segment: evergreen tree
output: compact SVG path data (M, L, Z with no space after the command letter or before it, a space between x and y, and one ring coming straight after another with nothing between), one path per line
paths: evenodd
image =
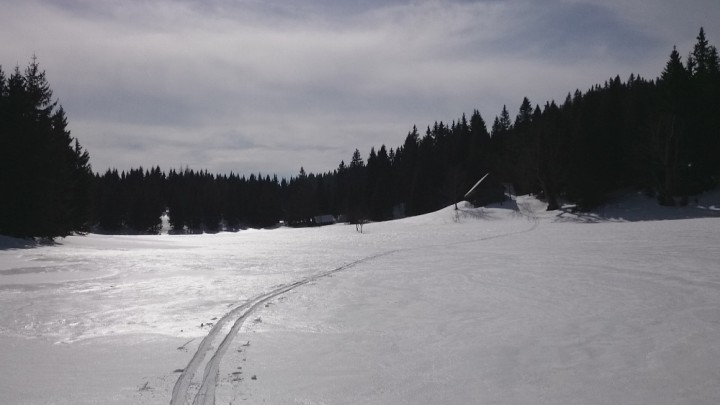
M707 76L709 73L716 68L713 65L712 56L713 52L705 35L704 29L701 27L697 37L697 41L692 52L692 58L694 67L690 74L701 76ZM717 56L717 52L715 52L715 57Z
M665 205L674 205L673 196L680 194L679 160L680 148L680 139L684 137L685 117L685 109L688 102L687 94L690 74L683 65L679 52L674 48L660 78L661 100L657 129L650 145L654 153L657 162L657 186L659 203Z
M350 166L348 166L352 169L355 169L364 167L364 162L360 153L358 149L355 149L355 150L352 156Z
M508 131L512 128L512 123L506 105L503 105L503 108L500 115L499 119L497 120L498 124L498 128L497 129L499 132ZM493 128L494 130L497 128Z
M520 107L519 112L516 118L515 125L516 127L520 127L528 125L531 123L533 113L533 109L532 105L527 97L524 97Z
M720 93L720 67L717 49L709 43L705 35L705 30L701 28L692 52L695 68L691 71L692 77L689 87L694 97L690 99L686 122L687 128L685 139L686 145L680 146L683 151L687 150L687 157L680 162L683 172L679 174L687 179L683 182L687 188L682 194L694 194L720 184L720 161L717 157L720 152L720 119L717 107L717 98Z
M64 110L55 101L44 71L40 69L37 59L33 58L23 73L18 66L8 79L0 67L0 189L4 191L0 204L0 233L20 237L40 237L51 238L68 235L73 232L86 230L89 206L89 192L88 188L90 169L87 155L70 135Z
M392 171L392 165L385 145L382 145L376 155L373 147L368 158L367 167L368 177L366 194L369 201L369 215L372 220L383 220L391 218L395 195L393 186L394 182Z
M353 153L346 177L347 203L345 215L349 222L354 223L367 219L367 202L366 187L367 175L364 162L357 148Z
M466 154L465 159L467 166L468 176L471 180L478 179L490 170L491 153L490 144L490 135L487 129L486 124L479 111L475 109L470 119L470 139L465 150Z

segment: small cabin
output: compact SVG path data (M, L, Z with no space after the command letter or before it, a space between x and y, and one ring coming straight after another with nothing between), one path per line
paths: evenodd
M335 224L336 220L334 216L332 215L321 215L313 217L313 221L315 226L321 226Z

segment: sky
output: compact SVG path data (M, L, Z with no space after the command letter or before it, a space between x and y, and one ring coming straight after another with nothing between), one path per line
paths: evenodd
M301 166L314 173L332 171L358 148L366 158L372 146L398 147L415 124L421 132L435 121L451 122L478 109L489 125L505 104L514 117L524 96L540 106L553 99L562 102L569 91L585 90L618 74L624 81L632 72L652 80L660 74L675 44L682 56L687 56L702 25L711 44L720 45L720 0L467 0L434 1L376 0L341 1L325 0L289 1L271 0L1 0L0 35L0 64L6 73L27 65L34 55L46 73L55 96L66 111L71 132L89 152L94 171L103 172L109 168L124 170L135 167L188 168L220 173L297 175Z

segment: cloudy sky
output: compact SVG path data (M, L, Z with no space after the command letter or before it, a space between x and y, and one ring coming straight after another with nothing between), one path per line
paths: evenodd
M282 176L295 175L301 166L312 172L333 170L358 147L365 157L372 146L401 144L414 123L421 129L437 120L449 122L477 108L489 123L506 104L513 117L524 95L540 105L551 99L562 101L569 90L584 90L618 73L625 80L632 72L651 79L658 76L675 44L684 57L690 51L700 26L704 26L711 43L720 46L720 0L477 0L432 1L376 0L287 0L2 0L0 16L0 64L7 73L17 65L24 68L35 53L68 117L72 133L89 150L94 171L159 165L164 169L186 167L220 173L276 173Z

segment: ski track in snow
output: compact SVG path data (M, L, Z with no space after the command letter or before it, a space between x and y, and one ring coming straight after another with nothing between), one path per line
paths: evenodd
M539 223L539 218L528 204L518 204L518 213L533 223L528 229L495 235L459 242L411 248L392 250L363 258L331 270L319 273L289 284L283 285L270 291L251 298L243 304L233 309L217 321L208 334L200 343L196 352L175 383L170 404L214 405L216 385L218 380L220 364L224 355L247 318L259 307L274 298L298 287L367 262L398 252L440 247L477 242L516 235L530 232L536 229ZM223 334L223 330L232 322L232 327Z
M195 354L178 379L173 389L171 405L186 404L192 403L194 405L209 404L215 404L215 389L221 361L225 353L245 321L257 308L274 298L298 287L369 261L397 252L399 250L392 250L355 261L337 268L304 278L291 284L287 284L252 298L242 305L235 308L218 320L205 338L201 341ZM222 330L232 322L232 326L227 333L222 334ZM206 363L201 377L199 372L203 363Z

